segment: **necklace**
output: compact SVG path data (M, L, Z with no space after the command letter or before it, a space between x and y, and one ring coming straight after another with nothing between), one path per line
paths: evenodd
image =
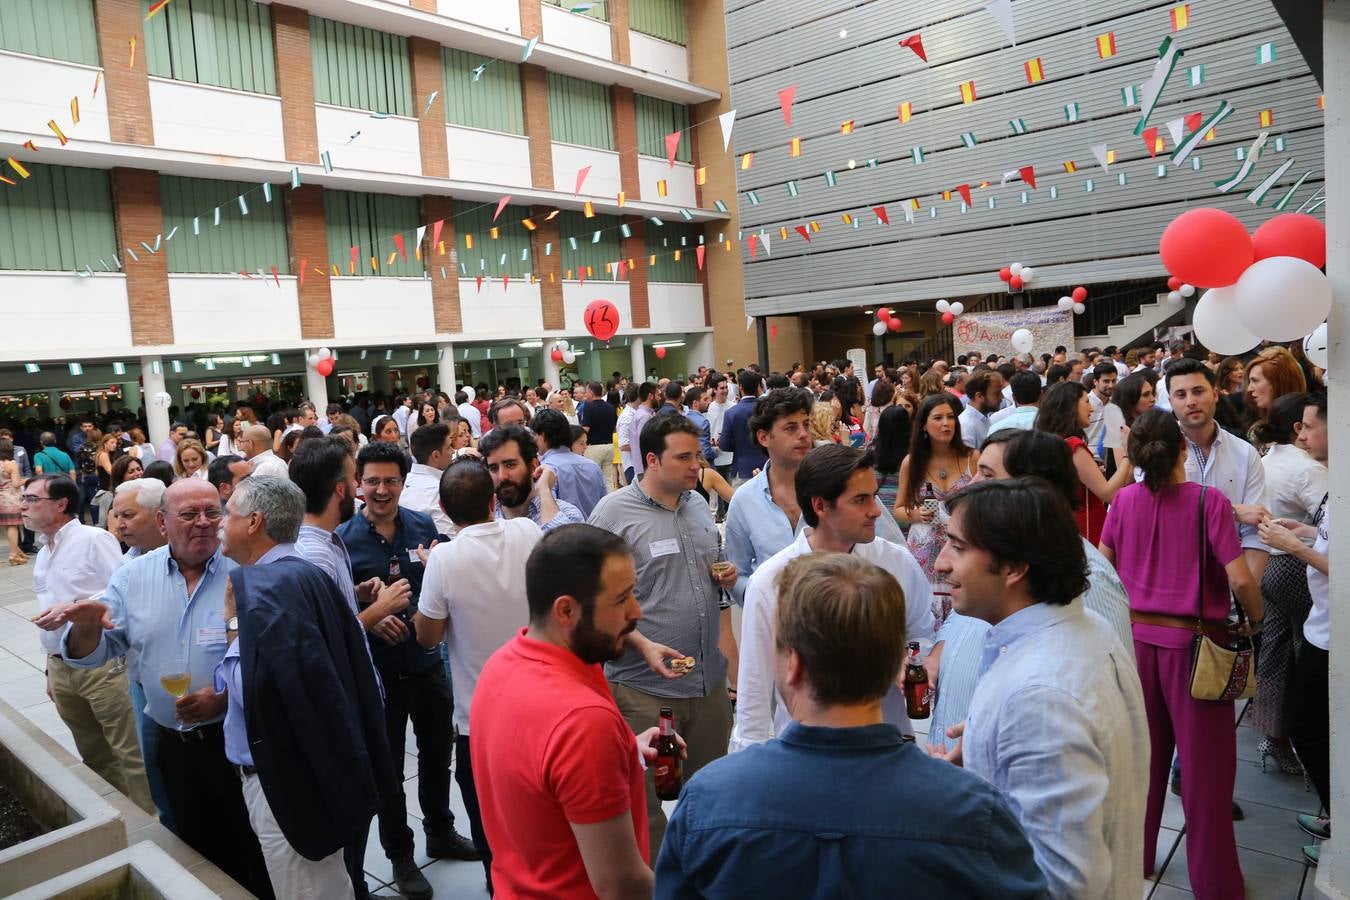
M947 481L948 475L948 471L945 467L941 467L938 471L939 480L943 482Z

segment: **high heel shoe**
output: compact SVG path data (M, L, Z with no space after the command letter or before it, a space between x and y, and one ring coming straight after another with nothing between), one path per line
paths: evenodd
M1257 750L1260 756L1261 766L1263 773L1267 771L1266 765L1268 758L1273 760L1281 772L1292 775L1304 775L1304 769L1292 750L1287 744L1264 737L1258 744Z
M8 561L10 566L21 566L26 564L30 559L26 556L19 557L11 556Z

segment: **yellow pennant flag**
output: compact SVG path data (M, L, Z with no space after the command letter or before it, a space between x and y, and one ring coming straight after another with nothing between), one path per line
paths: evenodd
M499 239L499 228L494 226L489 228L489 235L491 240L495 240Z
M589 219L595 217L595 213L593 205L591 201L585 201L583 209L584 217Z
M1189 21L1189 4L1185 3L1174 8L1170 11L1171 29L1174 33L1183 30L1188 27Z
M742 171L748 170L751 168L753 161L753 152L747 152L742 155L741 160L740 167Z
M1259 116L1259 124L1262 128L1273 126L1273 110L1269 108L1260 111Z
M397 256L397 251L391 251L386 262L386 266L392 266Z
M1077 172L1077 167L1075 162L1071 161L1066 161L1064 164L1064 168L1065 172L1071 174Z
M79 102L77 97L73 97L70 102L71 114L73 124L79 124L80 120Z
M662 179L657 181L657 188L658 196L663 197L667 197L668 193L668 185L666 180Z
M798 136L791 139L790 149L791 155L793 158L801 156L801 140Z
M619 191L616 197L618 207L623 208L626 203L626 193L623 191Z
M707 167L701 167L696 170L696 184L703 187L707 182Z
M898 108L898 115L899 119L902 124L909 122L912 117L912 101L903 101Z
M26 179L30 177L30 173L18 160L11 156L7 161L9 165L21 178Z
M465 241L466 249L473 249L474 244L473 235L469 233L465 233Z
M961 83L959 87L963 105L968 105L972 103L977 99L973 80Z
M846 135L853 133L855 125L855 120L850 119L842 123L840 127L841 134Z

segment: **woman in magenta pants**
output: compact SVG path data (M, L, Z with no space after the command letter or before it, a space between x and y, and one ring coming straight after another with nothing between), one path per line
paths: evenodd
M1152 409L1135 421L1129 437L1128 458L1145 473L1143 481L1118 492L1107 514L1100 550L1115 566L1129 596L1137 665L1144 692L1152 750L1145 825L1145 873L1153 874L1158 834L1174 745L1183 771L1182 800L1186 823L1187 859L1192 890L1200 900L1240 900L1245 894L1230 815L1236 769L1234 703L1193 699L1189 689L1197 613L1202 612L1205 633L1226 647L1231 589L1250 621L1250 628L1259 628L1263 617L1259 586L1244 561L1230 502L1220 491L1186 481L1185 462L1189 449L1172 414Z

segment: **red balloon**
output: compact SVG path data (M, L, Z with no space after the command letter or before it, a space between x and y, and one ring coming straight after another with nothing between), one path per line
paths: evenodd
M887 321L887 326L891 332L899 332L902 327L902 323L899 317L892 316Z
M998 273L999 279L1004 282L1010 282L1012 275L1010 267L1005 266L1000 269Z
M665 347L656 347L654 353L655 351L655 356L659 359L664 359L667 351Z
M429 384L429 379L425 376L417 376L416 383L419 388L426 388Z
M195 400L195 399L199 399L201 395L199 389L192 389L190 392L190 397Z
M1085 287L1079 286L1074 288L1071 294L1073 301L1081 303L1087 299L1088 293Z
M61 409L66 410L70 409L71 405L72 405L71 400L67 397L62 397L59 401L59 405Z
M1239 220L1227 212L1212 208L1197 208L1180 214L1165 228L1160 241L1160 252L1164 268L1186 283L1205 288L1225 287L1234 284L1255 259L1252 240Z
M1181 279L1173 276L1167 280L1167 286L1169 291L1179 291L1183 283Z
M1255 260L1279 256L1286 256L1300 258L1320 268L1324 267L1326 260L1326 229L1323 223L1311 215L1295 213L1276 216L1258 228L1252 238Z
M619 310L611 301L602 299L590 302L584 312L584 323L587 330L596 339L608 342L615 334L620 324L620 317Z
M876 317L878 321L887 322L891 319L892 313L888 308L882 307L876 311Z
M1009 284L1013 290L1018 291L1022 290L1023 286L1023 282L1021 276L1010 276Z
M561 362L563 359L563 351L555 347L551 352L551 359L555 362Z
M334 362L332 358L326 358L318 362L315 367L318 374L326 378L333 372L334 366Z
M120 386L115 384L109 386L108 391L111 393L120 393Z
M941 319L944 325L949 325L953 323L956 317L953 313L949 311L942 314Z

